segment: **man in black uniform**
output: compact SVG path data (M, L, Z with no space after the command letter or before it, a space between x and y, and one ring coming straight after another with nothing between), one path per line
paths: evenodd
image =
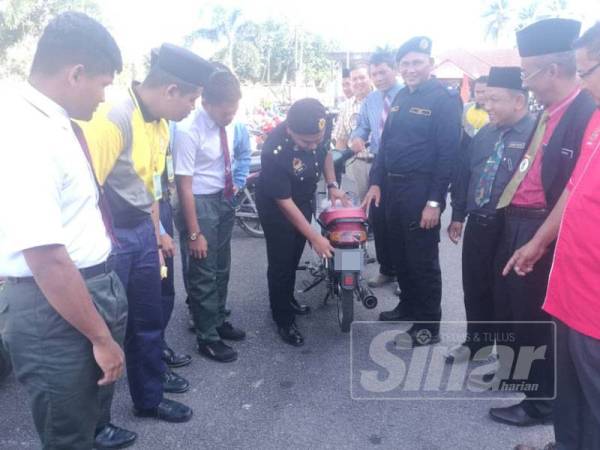
M503 223L501 215L496 213L496 206L501 195L520 162L535 125L535 119L528 111L528 93L522 86L519 67L491 67L486 92L485 108L490 118L490 123L483 127L474 137L463 155L456 179L452 187L452 221L448 228L449 237L455 243L459 243L465 218L469 217L465 232L462 255L464 301L467 321L467 337L464 344L452 349L446 359L449 363L469 360L482 348L491 348L494 343L492 324L474 323L495 321L493 298L494 263Z
M303 345L304 339L295 324L294 296L295 274L307 239L319 256L331 257L333 250L328 240L310 225L316 185L323 170L331 201L340 200L346 203L347 199L336 183L332 157L322 142L325 134L326 116L325 108L315 99L306 98L298 101L291 106L285 121L274 129L265 142L261 155L261 174L257 185L256 202L267 245L269 297L273 318L277 325L279 334L284 341L295 346Z
M380 149L371 172L371 187L362 205L369 206L373 200L377 206L382 200L385 204L389 236L389 245L392 250L401 293L401 301L394 310L381 313L380 320L413 320L431 322L413 326L411 333L415 345L427 345L439 341L439 321L441 317L441 273L439 263L440 214L444 207L449 183L457 157L461 133L461 103L456 93L450 92L437 80L430 76L433 66L431 55L431 39L424 37L414 37L401 46L396 57L398 67L406 85L397 95L392 105L383 131ZM381 190L385 186L385 196L381 199Z
M495 310L499 321L515 321L508 330L513 334L515 352L526 347L545 350L544 359L533 361L526 382L537 389L525 392L526 400L508 407L489 409L492 419L507 424L521 426L536 425L550 420L552 416L552 402L547 399L554 396L554 371L551 329L549 325L532 323L551 321L550 316L541 309L545 296L553 255L553 244L534 268L517 266L514 272L505 270L506 277L500 276L500 271L515 251L530 240L545 220L563 192L577 161L586 126L597 106L588 92L581 91L576 73L575 53L571 48L580 31L580 23L574 20L558 19L546 19L533 24L516 33L521 62L523 85L534 93L537 101L544 106L533 135L518 168L499 199L497 207L504 214L504 228L498 252L498 279L495 285Z

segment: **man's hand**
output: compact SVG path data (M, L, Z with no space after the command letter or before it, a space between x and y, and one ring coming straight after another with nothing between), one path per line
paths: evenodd
M96 362L102 371L104 376L97 382L101 386L113 383L122 375L124 364L124 355L122 350L116 342L110 337L108 337L92 344L93 354Z
M454 244L458 244L462 235L463 226L463 222L454 221L453 220L448 227L447 231L450 239Z
M331 187L333 188L328 189L328 193L331 203L335 206L337 200L340 200L343 206L351 206L350 200L346 194L346 193L341 190L342 189L335 188Z
M361 138L354 138L350 143L350 148L354 154L357 154L361 152L366 150L365 141Z
M318 256L323 257L332 258L334 250L330 243L328 239L320 235L316 235L311 241L312 248L316 252Z
M373 185L369 189L362 203L361 204L361 208L365 209L367 216L369 215L369 211L372 203L374 201L376 207L379 207L381 199L381 191L379 186Z
M195 241L189 240L188 245L189 251L191 256L197 259L207 258L208 246L205 236L200 233Z
M167 233L160 236L160 243L162 247L163 258L170 258L174 257L176 250L175 246L174 241L171 236Z
M535 265L546 252L547 248L534 239L532 239L523 246L516 250L506 265L503 270L503 276L507 276L512 269L520 276L524 276L533 271Z
M439 223L441 211L439 207L426 206L423 211L420 223L420 227L424 229L431 229L436 227Z

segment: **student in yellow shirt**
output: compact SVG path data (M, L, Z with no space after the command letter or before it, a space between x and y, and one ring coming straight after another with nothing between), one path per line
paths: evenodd
M162 335L165 325L165 306L161 302L161 286L160 269L164 262L160 241L158 206L157 200L161 198L161 176L166 167L172 171L172 161L166 156L169 139L168 120L178 121L190 114L212 65L187 49L163 43L147 76L142 83L134 82L124 98L101 106L91 121L83 126L90 150L97 179L103 190L112 212L114 233L117 243L113 251L115 270L126 288L129 306L129 317L125 345L128 379L135 415L145 417L151 417L170 422L186 422L192 417L192 409L178 402L163 398L163 392L181 393L190 389L187 381L166 368L162 358ZM115 445L119 435L110 423L110 397L104 403L104 436L108 442L100 442L105 447Z

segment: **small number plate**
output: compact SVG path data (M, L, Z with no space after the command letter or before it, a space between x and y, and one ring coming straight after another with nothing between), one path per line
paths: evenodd
M334 254L334 269L337 271L356 271L358 272L362 270L363 255L363 251L359 248L360 249L335 249Z

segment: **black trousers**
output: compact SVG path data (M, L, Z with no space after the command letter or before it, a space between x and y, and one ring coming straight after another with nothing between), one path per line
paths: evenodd
M394 276L396 272L392 255L390 251L387 227L386 215L384 202L381 202L379 207L377 207L373 204L370 209L370 215L369 219L373 232L375 244L376 258L380 266L379 270L382 275L390 276Z
M577 450L600 449L600 340L589 337L580 333L557 320L557 395L554 411L554 426L557 446L558 450Z
M273 319L278 326L290 326L294 321L295 315L291 305L294 295L297 268L302 256L306 241L305 237L295 229L293 225L279 214L272 218L264 204L264 200L257 196L257 206L266 241L268 265L267 275L269 298ZM306 219L311 222L312 207L309 203L304 205L298 205Z
M486 217L475 214L470 214L464 233L462 253L462 276L465 308L467 323L467 338L465 342L472 354L487 346L493 346L495 328L493 324L476 322L490 322L495 320L494 307L494 300L495 260L500 241L503 221L502 217L496 216Z
M161 280L161 294L163 305L163 321L162 340L163 348L168 348L165 338L165 332L171 318L174 307L175 298L174 271L174 257L166 257L165 262L167 269L167 278ZM168 200L159 200L159 209L160 221L168 235L174 238L173 213L172 206Z
M417 177L400 178L388 177L385 189L385 207L388 238L387 245L395 267L401 292L402 306L406 308L405 312L412 316L416 321L428 321L433 323L417 327L428 328L432 333L437 334L441 317L441 297L442 287L439 254L440 226L427 230L420 228L421 215L427 201L429 183L427 178Z
M515 323L520 321L541 322L551 321L550 316L542 310L553 256L553 248L538 261L533 271L525 276L519 276L513 271L505 277L500 272L515 251L529 241L545 220L545 216L537 217L527 217L521 214L513 213L507 208L504 213L505 219L497 259L495 293L494 297L496 321L515 321L498 333L498 344L506 344L514 349L516 362L519 350L526 346L537 348L546 346L545 359L533 362L527 383L539 385L537 390L524 392L529 399L554 397L553 329L550 325L525 323ZM524 405L530 415L537 416L550 414L552 410L551 402L538 400Z

